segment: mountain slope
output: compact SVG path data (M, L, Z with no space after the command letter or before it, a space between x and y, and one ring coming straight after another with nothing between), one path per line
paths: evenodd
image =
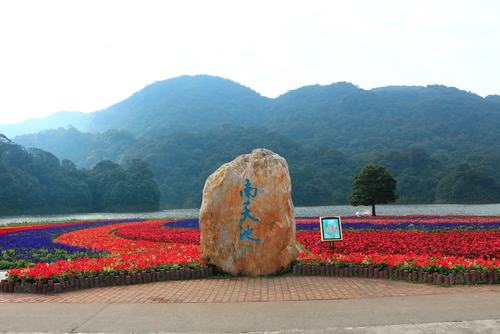
M201 75L199 76L184 76L154 83L146 87L125 100L106 109L93 113L91 118L90 127L94 131L101 131L110 129L127 130L135 134L149 136L172 133L179 131L201 130L227 123L231 124L252 125L262 119L263 109L268 100L248 88L226 79Z
M419 145L433 152L439 150L448 150L464 152L480 148L486 148L500 151L500 106L487 99L457 89L440 86L414 87L387 87L368 91L351 87L346 89L345 84L335 84L329 86L307 87L288 93L272 101L272 119L269 126L278 129L282 133L300 140L325 144L349 153L360 153L381 150L404 148L413 145Z
M201 130L224 124L244 125L253 125L262 120L264 110L269 99L262 96L249 88L229 80L218 77L203 75L195 76L182 76L153 83L126 99L107 108L92 113L62 112L56 113L47 117L29 120L14 124L0 125L0 131L11 137L71 125L81 131L94 133L111 129L127 130L135 134L148 136L164 134L182 131Z
M120 130L109 130L103 133L86 133L78 131L75 127L71 127L46 130L33 134L22 135L15 138L15 142L26 147L35 147L46 150L51 152L61 159L67 159L72 161L81 167L91 167L101 160L105 160L120 161L122 153L131 145L136 144L136 137L129 132Z

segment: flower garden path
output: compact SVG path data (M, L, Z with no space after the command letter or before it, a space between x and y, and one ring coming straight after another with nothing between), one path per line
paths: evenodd
M37 294L11 293L0 293L0 303L208 303L243 302L298 301L352 299L379 297L410 296L417 295L434 295L464 293L479 293L483 292L500 293L500 285L486 285L468 286L460 285L449 287L443 287L426 284L420 284L382 279L337 277L322 277L286 275L282 276L253 278L244 277L236 278L220 278L159 282L138 285L118 286L72 291L61 294L41 295Z
M188 332L207 333L239 332L268 333L393 333L409 332L416 333L472 332L497 333L500 329L500 285L457 286L445 287L381 279L284 275L285 276L253 278L215 278L199 280L172 281L71 291L61 294L43 295L16 293L0 293L0 332L108 333L128 332L141 333L184 333Z

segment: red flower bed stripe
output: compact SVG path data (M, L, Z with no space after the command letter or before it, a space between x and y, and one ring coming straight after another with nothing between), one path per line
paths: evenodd
M22 231L43 229L49 227L70 226L78 225L80 224L89 223L87 222L65 222L67 223L47 224L26 225L20 226L10 226L0 227L0 235L4 235Z
M136 225L124 226L115 231L115 235L128 239L135 240L145 240L149 241L169 243L192 244L200 245L200 234L199 230L174 228L163 228L165 221L158 221L160 222Z
M500 258L500 231L447 231L435 232L411 231L345 231L343 235L344 241L335 241L335 252L345 254L355 253L404 254L410 254L434 256L452 256L489 259L494 258ZM297 241L304 245L309 251L319 255L329 253L329 243L321 242L319 232L297 232Z
M303 252L299 254L298 260L308 263L324 263L342 265L358 265L365 266L372 265L380 267L397 267L410 270L421 269L432 272L438 272L445 273L454 271L459 272L465 270L477 270L482 271L486 270L490 271L495 270L500 271L500 260L494 259L490 260L478 259L469 259L462 257L456 257L452 256L440 257L425 255L397 254L379 254L375 253L371 254L351 253L353 254L331 254L323 253L319 255Z

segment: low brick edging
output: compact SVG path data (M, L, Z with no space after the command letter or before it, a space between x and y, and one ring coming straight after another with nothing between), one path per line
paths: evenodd
M297 264L292 267L293 274L298 275L324 276L345 277L381 278L388 279L393 279L421 283L425 283L449 286L459 284L496 284L500 283L500 272L494 270L490 272L483 272L472 270L467 272L451 273L447 275L441 274L436 272L432 273L427 272L421 269L412 271L391 267L379 269L372 265L368 266L340 266L328 264L323 265L313 264Z
M18 292L44 294L59 293L81 289L112 286L127 285L174 280L202 279L217 275L217 269L213 267L204 267L199 269L184 268L167 270L149 271L134 273L124 273L116 275L109 275L101 274L97 276L89 277L71 278L67 280L56 282L52 280L30 283L23 280L15 282L11 280L0 280L0 291L9 293ZM451 273L447 275L440 274L436 272L430 273L420 269L412 271L391 267L380 269L372 265L368 266L341 266L329 264L320 265L316 264L296 264L291 267L293 275L313 276L354 277L393 279L418 283L426 283L447 286L462 284L500 284L500 272L495 270L488 272L483 272L472 270L467 272Z
M11 280L4 280L0 281L0 291L9 293L18 292L46 294L47 293L59 293L81 289L112 286L138 284L163 281L197 279L210 277L214 275L214 270L210 266L198 269L184 268L167 270L163 269L158 271L147 271L135 273L124 273L116 275L109 275L101 274L97 276L89 277L72 278L56 282L53 280L47 280L47 282L38 282L30 283L23 280L15 282Z

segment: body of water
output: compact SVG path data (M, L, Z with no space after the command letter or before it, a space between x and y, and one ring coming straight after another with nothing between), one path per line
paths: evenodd
M179 209L177 210L165 210L156 212L136 213L90 213L76 214L54 215L40 215L18 216L4 217L0 218L0 225L6 225L10 223L21 223L26 222L31 223L47 221L88 220L111 219L134 219L192 218L197 218L199 214L199 209ZM413 215L417 214L438 215L500 215L500 204L463 205L455 204L436 204L402 205L379 205L376 207L378 215ZM346 205L342 206L299 207L294 208L296 217L324 216L329 215L354 215L357 213L366 214L370 214L370 207L354 207Z

